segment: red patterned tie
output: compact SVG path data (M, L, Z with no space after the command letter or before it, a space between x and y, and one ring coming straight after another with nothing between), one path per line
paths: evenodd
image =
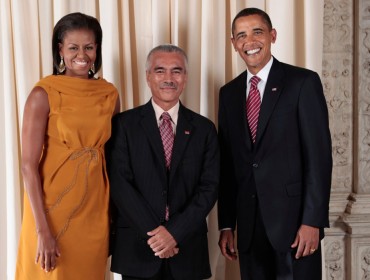
M170 168L171 160L173 145L174 139L173 126L172 128L171 118L168 112L163 112L161 116L162 122L159 127L163 145L164 150L165 160L166 166L169 171ZM168 221L169 219L169 209L168 204L166 207L165 220Z
M247 118L249 126L251 133L253 143L255 142L256 138L257 127L260 108L261 102L260 94L257 86L260 80L261 80L258 76L254 76L249 80L251 81L251 85L248 97L246 102Z
M168 112L163 112L161 116L162 122L160 126L159 127L162 141L164 150L165 160L166 166L169 170L171 168L170 167L172 152L174 139L174 135L172 126L171 122L171 118Z

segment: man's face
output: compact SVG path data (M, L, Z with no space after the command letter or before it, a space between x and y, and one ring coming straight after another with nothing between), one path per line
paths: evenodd
M276 29L269 30L268 25L265 23L260 15L251 15L238 18L235 22L235 28L233 32L232 45L233 43L234 48L245 62L249 70L252 74L256 74L267 64L271 57L271 44L275 42L276 38Z
M184 57L180 53L174 52L164 52L158 51L151 54L150 65L150 69L147 70L146 77L149 88L151 89L153 101L163 109L166 111L173 107L178 102L179 98L185 87L187 79L187 75Z

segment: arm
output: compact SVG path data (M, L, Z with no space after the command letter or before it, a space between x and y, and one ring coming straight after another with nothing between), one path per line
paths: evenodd
M302 224L298 231L297 236L292 246L293 248L297 247L296 259L313 253L312 249L317 249L319 241L319 229L328 226L328 217L332 167L331 140L328 121L328 111L320 79L316 73L312 73L304 82L301 91L298 115L300 126L300 133L302 144L302 154L304 162L304 195Z
M166 225L167 229L178 243L180 243L189 236L200 228L214 205L217 199L219 179L219 150L216 130L213 124L208 127L205 139L204 148L202 155L202 158L198 159L202 162L201 170L197 185L195 187L194 191L185 208L180 212L172 216Z
M129 148L127 136L122 123L127 120L121 118L122 115L117 115L112 122L112 134L111 138L107 144L107 148L106 152L108 176L109 176L111 192L111 198L118 212L118 216L122 216L129 221L131 226L138 232L143 239L147 239L147 232L155 228L159 225L159 217L156 217L151 208L135 187L134 173L131 167L131 154Z
M236 210L237 200L237 191L235 174L234 170L234 166L230 144L226 111L224 107L223 97L221 88L220 95L218 118L218 136L220 148L220 161L221 165L220 176L220 182L218 202L218 222L220 230L227 228L230 229L235 230L236 224L237 208Z
M38 242L35 260L36 264L39 260L41 268L47 271L55 268L56 262L56 257L60 256L60 252L55 239L52 234L48 224L44 208L42 188L39 172L39 163L42 152L45 136L45 132L48 119L49 107L47 94L41 87L35 87L31 92L26 102L24 112L22 134L22 164L21 168L25 184L25 188L29 199L35 221L38 238Z
M198 159L202 162L200 177L198 184L195 188L194 193L187 204L186 208L179 213L172 216L165 227L161 226L148 233L151 237L148 241L148 243L157 256L165 258L167 253L176 254L178 251L173 252L173 250L178 250L176 246L193 233L199 229L213 206L217 198L217 191L219 176L219 154L217 136L215 127L212 124L209 128L205 139L203 157Z
M226 120L226 112L223 105L221 91L220 93L220 98L218 118L219 127L218 128L218 136L220 145L221 165L221 171L218 204L218 221L220 233L219 242L218 244L223 256L230 260L235 260L237 259L235 247L234 232L236 224L236 180L234 176L233 162L231 156L230 142L228 138L228 128Z

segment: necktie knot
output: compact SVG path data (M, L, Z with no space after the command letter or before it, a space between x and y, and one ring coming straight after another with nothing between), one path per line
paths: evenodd
M253 76L250 80L251 84L251 87L257 87L257 86L261 79L257 76Z
M168 112L163 112L161 116L161 118L164 122L165 121L171 120L171 117Z

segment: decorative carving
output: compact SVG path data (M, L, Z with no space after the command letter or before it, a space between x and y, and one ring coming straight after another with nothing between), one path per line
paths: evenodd
M337 50L340 49L348 51L351 51L352 47L352 26L351 22L352 18L350 2L345 0L339 1L330 1L326 0L324 6L324 47L329 51Z
M333 154L333 166L332 187L333 191L344 192L351 192L353 171L352 161L353 131L353 73L352 69L353 65L353 1L343 0L325 0L324 5L324 38L323 69L322 76L324 92L328 104L330 127L332 136Z
M343 273L342 261L343 257L343 250L340 242L339 241L335 241L328 244L327 247L325 255L325 263L327 279L330 280L337 280L342 279Z
M361 279L364 280L369 280L370 278L370 248L368 248L362 252L361 257L361 269L362 269L364 273Z
M360 18L358 43L359 47L358 60L360 62L358 66L359 81L357 90L358 94L358 127L358 142L359 146L358 151L359 157L357 178L359 178L358 183L358 193L370 193L370 56L369 58L370 50L370 1L360 1L359 10Z
M352 89L350 84L352 80L351 57L343 59L337 59L337 54L323 54L327 57L323 62L323 81L324 93L326 97L329 112L330 126L332 136L333 172L332 187L337 191L351 191L352 173L352 100Z
M370 19L370 2L368 1L362 0L364 1L361 1L363 5L362 6L363 8L361 12L360 10L362 17L362 21L367 21L365 20L369 21Z
M370 75L370 59L364 59L364 62L363 62L361 71L364 75L365 76L369 77Z
M370 53L370 28L368 28L364 30L365 35L363 40L363 44L365 48L366 48L369 53Z

